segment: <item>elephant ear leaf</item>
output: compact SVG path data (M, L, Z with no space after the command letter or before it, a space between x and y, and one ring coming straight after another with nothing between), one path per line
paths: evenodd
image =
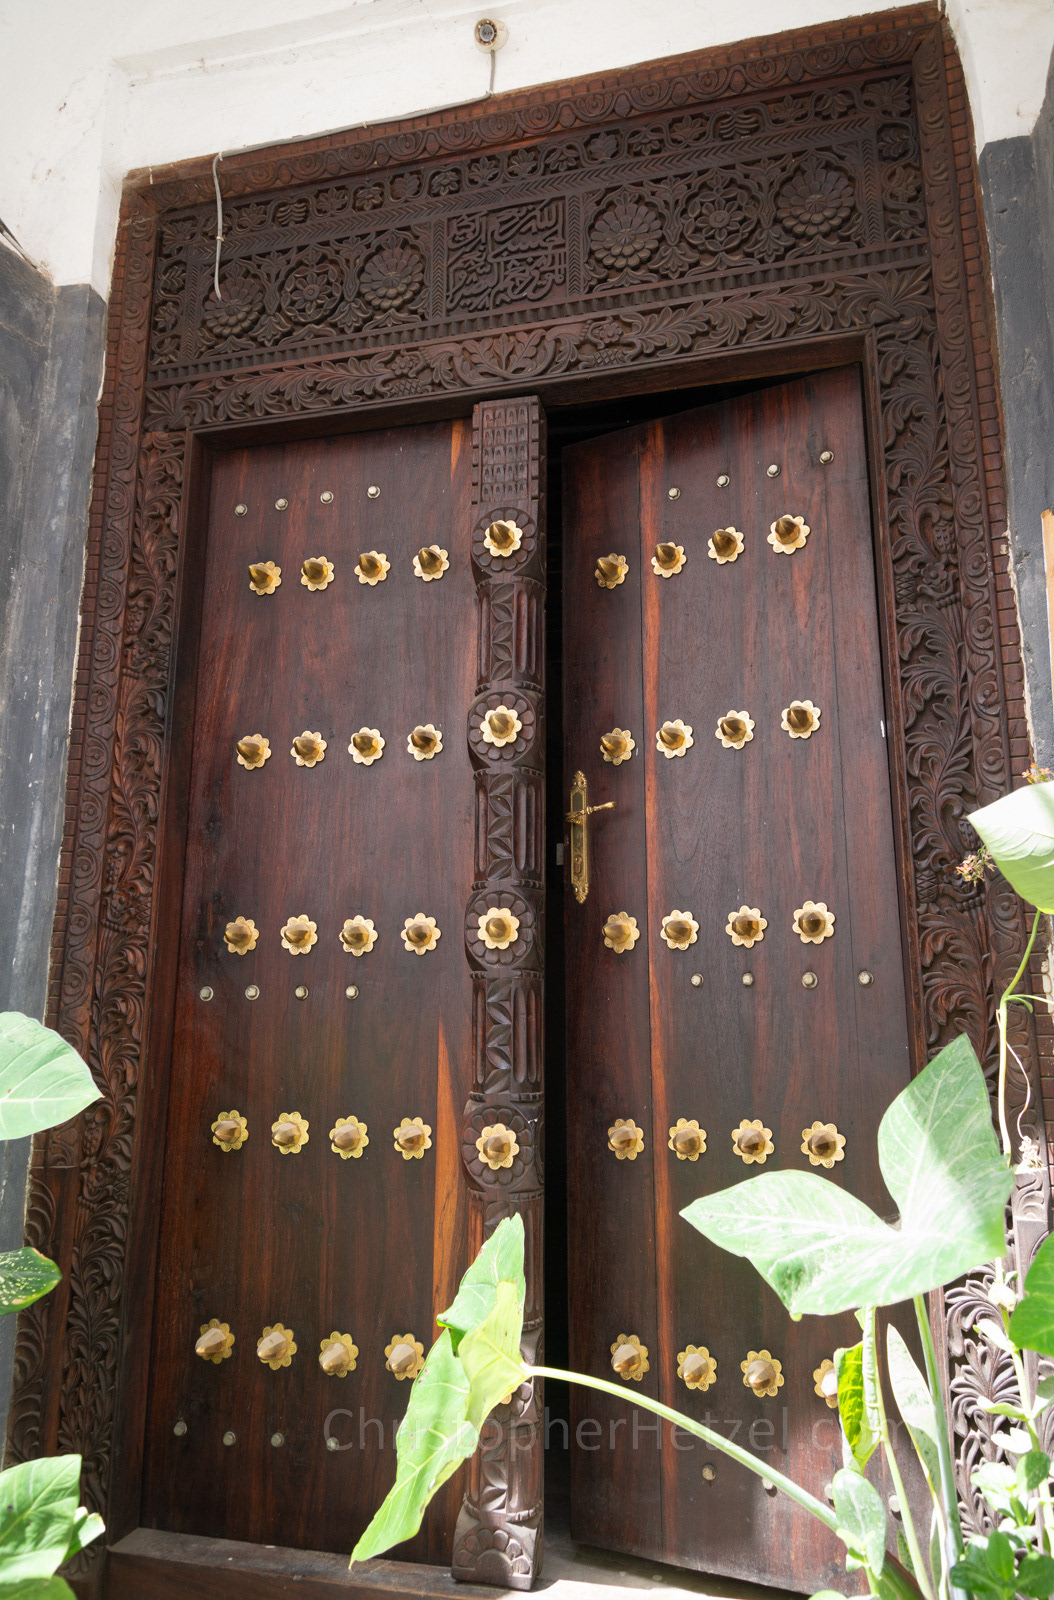
M16 1312L33 1303L54 1288L61 1279L61 1274L55 1263L31 1247L25 1247L16 1251L0 1252L0 1316Z
M19 1012L0 1012L0 1139L7 1140L33 1134L65 1122L101 1096L85 1061L58 1034Z
M1054 911L1054 784L1042 783L1021 788L970 814L969 820L984 842L1000 870L1021 897L1044 913Z
M461 1342L459 1356L470 1386L467 1414L471 1424L479 1432L488 1414L499 1404L508 1402L513 1392L524 1379L524 1366L519 1349L522 1329L522 1306L514 1282L500 1282L497 1286L495 1307L480 1325L465 1335Z
M467 1418L470 1382L453 1348L449 1330L445 1330L430 1352L411 1390L409 1405L396 1437L397 1470L395 1483L352 1551L351 1562L362 1561L405 1541L418 1531L425 1510L434 1493L477 1448L478 1431Z
M1024 1297L1014 1310L1009 1327L1010 1337L1019 1347L1047 1355L1054 1355L1054 1235L1043 1242L1027 1273L1024 1285Z
M792 1172L764 1174L693 1202L680 1214L715 1244L750 1260L793 1314L830 1315L864 1306L887 1305L929 1292L1003 1253L1005 1246L1003 1216L1013 1177L1000 1153L992 1124L990 1098L980 1065L968 1040L961 1036L947 1045L886 1109L877 1136L882 1176L900 1211L899 1226L890 1226L851 1194L819 1176Z
M495 1308L499 1282L510 1282L516 1287L521 1310L526 1296L524 1265L524 1232L522 1218L517 1215L502 1220L484 1244L463 1277L456 1297L451 1306L437 1317L438 1323L450 1331L454 1354L459 1353L461 1342L465 1335L485 1321Z

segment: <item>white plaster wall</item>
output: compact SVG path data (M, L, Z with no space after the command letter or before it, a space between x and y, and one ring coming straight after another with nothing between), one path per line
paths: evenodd
M0 52L4 89L0 101L0 216L28 254L59 284L90 282L104 296L108 290L121 180L128 170L384 120L483 96L488 88L489 58L475 48L471 26L488 8L508 24L509 41L496 60L496 90L508 90L882 9L863 0L595 0L359 0L330 10L293 0L0 0ZM969 84L977 145L1030 132L1040 109L1054 38L1054 0L947 0Z

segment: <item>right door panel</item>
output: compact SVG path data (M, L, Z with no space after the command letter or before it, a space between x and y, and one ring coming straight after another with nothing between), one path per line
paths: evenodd
M578 445L564 455L566 776L585 775L591 805L615 800L616 810L591 821L589 897L567 896L571 1366L609 1377L616 1361L628 1393L646 1392L715 1425L821 1497L840 1462L837 1421L814 1377L837 1346L860 1337L853 1318L792 1321L749 1264L714 1248L677 1216L692 1199L772 1168L814 1171L888 1213L874 1147L879 1118L910 1072L872 534L859 377L844 368ZM576 1391L573 1424L573 1513L575 1537L690 1567L809 1591L830 1585L843 1569L841 1544L753 1476L683 1435L657 1437L647 1418ZM717 1373L704 1389L684 1352L705 1350Z

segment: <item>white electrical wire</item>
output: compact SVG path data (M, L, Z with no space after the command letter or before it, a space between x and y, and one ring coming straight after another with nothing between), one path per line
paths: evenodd
M217 152L212 163L212 171L216 202L216 243L214 269L214 288L217 301L222 299L219 276L221 249L224 238L223 223L222 201L218 173L218 164L222 157L222 152Z

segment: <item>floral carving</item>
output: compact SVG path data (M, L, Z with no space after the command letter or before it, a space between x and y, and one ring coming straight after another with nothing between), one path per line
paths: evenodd
M853 187L843 173L814 158L808 161L796 176L781 189L777 203L777 213L784 227L797 238L811 241L825 238L841 229L854 209Z
M295 323L306 324L320 323L333 311L341 297L343 273L338 263L321 257L317 251L308 251L302 260L287 276L280 292L280 303L285 314Z
M591 251L596 260L615 274L646 264L656 252L662 237L662 225L652 208L633 200L623 200L611 206L600 215L593 227L590 238Z
M425 264L420 252L404 245L398 245L380 250L367 260L360 273L359 294L377 311L383 313L394 312L414 298L424 278Z

